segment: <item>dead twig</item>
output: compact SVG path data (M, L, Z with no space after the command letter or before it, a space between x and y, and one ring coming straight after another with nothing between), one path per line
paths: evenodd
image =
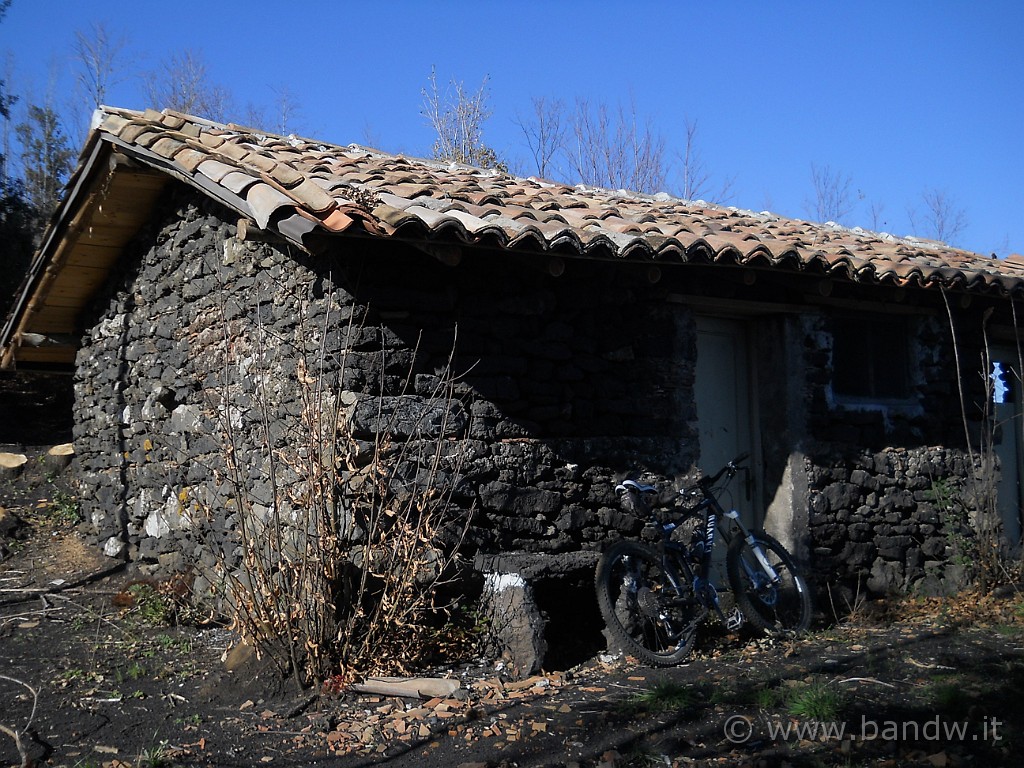
M955 670L955 667L948 666L932 663L925 663L919 662L911 657L907 656L906 661L916 667L923 669L932 669Z
M859 677L853 677L838 681L839 684L850 683L870 683L880 685L891 688L896 688L896 685L873 678Z
M22 761L21 768L28 768L31 763L23 738L28 732L34 719L38 703L38 691L24 681L6 675L0 674L0 679L14 683L23 687L29 691L33 699L32 709L24 727L20 731L0 723L0 732L12 738Z

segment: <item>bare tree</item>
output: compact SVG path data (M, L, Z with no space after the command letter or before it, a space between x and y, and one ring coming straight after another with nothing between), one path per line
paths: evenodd
M166 108L215 120L226 120L231 109L230 96L226 89L210 81L206 64L201 54L191 50L185 50L178 54L172 54L157 71L149 73L146 78L146 91L152 105L156 109Z
M560 99L549 99L545 97L533 97L531 101L533 112L529 119L517 115L516 121L525 138L532 157L535 171L541 178L552 178L556 172L554 165L557 155L564 153L567 132L565 103Z
M75 81L74 96L68 109L78 144L82 143L93 110L106 102L109 88L125 80L118 63L124 53L127 43L125 37L112 35L103 23L94 23L87 31L79 30L75 32L75 43L73 47L73 66L75 70Z
M806 203L813 219L820 222L832 221L841 222L853 211L853 202L851 198L851 178L827 165L820 167L812 163L811 171L814 199Z
M682 152L677 152L677 157L680 162L681 184L679 195L688 200L707 199L719 203L727 202L732 193L733 178L725 179L716 192L711 189L712 176L708 170L697 143L698 124L696 120L685 119L685 143Z
M76 31L73 51L75 61L77 65L76 84L77 95L92 108L105 103L108 89L124 79L118 67L118 62L127 44L123 36L112 36L103 23L93 23L88 31Z
M271 88L274 95L273 105L276 125L272 126L277 134L284 135L298 132L298 120L302 110L301 104L298 98L288 85L283 84Z
M582 183L601 187L629 189L644 193L653 193L664 189L667 175L667 164L665 158L665 141L661 134L655 131L649 118L639 123L635 105L631 101L628 112L620 103L613 111L604 103L591 104L587 99L577 99L572 125L572 138L574 143L569 159L573 171Z
M435 159L444 161L484 167L497 167L505 171L505 166L499 160L496 152L483 142L483 123L492 115L487 103L488 98L487 79L486 75L479 88L474 92L467 90L461 81L450 80L449 87L443 93L438 89L436 71L432 69L429 78L429 88L422 89L423 105L422 112L436 133L432 154Z
M368 120L364 120L361 138L361 143L366 147L381 150L385 144L379 132L373 124Z
M968 224L967 212L958 206L953 198L944 190L936 188L923 191L922 198L925 208L924 212L920 217L914 208L907 209L913 231L922 235L946 243L951 243L961 234Z
M259 130L282 135L298 132L295 122L297 116L301 110L298 100L287 86L271 87L274 96L269 117L265 107L248 102L242 113L242 120L248 126Z

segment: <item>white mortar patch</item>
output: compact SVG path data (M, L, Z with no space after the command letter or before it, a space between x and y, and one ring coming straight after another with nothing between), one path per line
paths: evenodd
M516 573L487 573L484 575L485 583L485 588L496 593L502 592L508 589L518 588L521 589L526 587L526 582L520 574Z

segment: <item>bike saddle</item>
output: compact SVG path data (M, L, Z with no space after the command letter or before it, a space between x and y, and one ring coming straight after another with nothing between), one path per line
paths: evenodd
M621 493L627 490L633 490L642 493L649 493L654 492L657 490L656 486L638 483L632 480L625 480L624 482L616 486L616 492Z

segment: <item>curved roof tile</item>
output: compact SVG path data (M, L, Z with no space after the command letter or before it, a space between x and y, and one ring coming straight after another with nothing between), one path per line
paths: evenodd
M116 141L122 150L158 167L174 166L181 178L205 177L199 187L210 193L212 184L244 196L251 209L238 211L264 227L290 221L280 232L300 242L310 226L332 233L356 227L385 238L414 227L425 237L451 236L467 243L484 242L490 247L552 249L571 255L746 264L758 268L809 270L859 280L923 286L959 286L974 290L1024 294L1024 257L999 260L926 241L783 218L767 214L686 201L663 194L652 196L515 177L495 171L386 154L355 145L335 146L296 137L275 136L177 113L104 108L96 132L101 140ZM362 208L363 195L375 196L375 202Z

